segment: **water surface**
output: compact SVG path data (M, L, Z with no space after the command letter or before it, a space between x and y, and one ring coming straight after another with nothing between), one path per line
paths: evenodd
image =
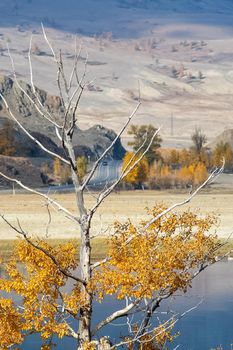
M168 348L173 349L179 344L179 349L186 350L209 350L221 344L225 350L231 349L231 344L233 344L233 262L222 262L214 265L197 277L193 283L193 287L185 295L181 295L171 299L162 306L161 311L173 310L175 312L183 312L203 300L202 304L196 309L188 314L181 320L178 323L175 330L179 330L181 334ZM98 304L94 306L94 323L116 310L119 306L119 302L112 298L107 298L103 304ZM116 321L113 326L107 328L105 334L109 335L112 339L118 338L126 332L125 320ZM38 336L33 336L21 346L21 350L40 350L39 340ZM68 339L64 339L58 343L56 349L61 350L65 348L72 350L76 349L74 340Z

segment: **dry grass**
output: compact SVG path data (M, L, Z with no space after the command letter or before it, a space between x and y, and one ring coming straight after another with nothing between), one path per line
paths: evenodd
M93 260L98 260L105 256L107 251L107 236L111 229L115 220L125 221L128 217L137 224L141 219L146 219L145 207L152 207L156 204L164 202L170 205L178 202L186 198L187 193L182 193L155 191L131 191L127 192L114 193L104 202L102 207L97 212L94 218L92 226L92 234L99 235L93 241ZM10 221L16 224L16 217L20 220L22 227L33 235L41 238L45 238L46 227L48 222L48 213L44 202L38 196L26 194L16 194L15 196L9 195L0 195L1 211ZM190 206L192 210L197 210L202 214L214 212L220 215L221 222L217 232L220 238L227 237L232 230L233 193L221 193L210 191L196 196L190 204L181 207L180 210L187 210ZM56 211L52 211L52 221L49 227L49 237L48 241L53 245L61 244L68 241L72 241L78 247L80 244L78 227L72 222ZM2 257L8 257L12 254L16 240L16 234L5 223L0 222L0 253ZM75 198L73 194L56 194L53 197L74 213L76 209L75 202ZM228 243L220 250L219 254L224 254L233 248L233 239L230 239ZM89 209L94 203L94 198L89 193L85 198Z
M114 193L105 201L94 217L92 225L92 234L100 237L108 235L111 231L114 221L119 220L122 222L130 218L133 222L138 223L141 219L145 219L147 216L145 209L147 207L152 207L156 204L163 202L169 205L180 201L187 197L188 193L182 193L155 191L130 191L128 192ZM17 224L17 217L23 228L35 236L45 237L46 229L49 218L45 203L40 197L34 195L18 194L14 195L0 195L1 211L12 223ZM206 192L195 197L192 202L183 207L179 210L186 210L190 207L193 210L199 210L202 215L211 212L220 215L221 222L217 232L220 237L227 237L232 230L233 194L229 193ZM58 239L62 239L79 238L79 227L60 213L51 209L52 220L49 226L49 238ZM76 210L74 194L55 194L53 197L71 211L75 213ZM4 223L0 221L0 239L16 239L16 234ZM86 197L87 208L91 208L95 200L89 193Z
M96 238L93 240L92 253L92 259L93 261L97 261L102 259L106 257L108 249L108 242L107 238ZM3 240L1 241L0 242L0 254L1 258L5 261L9 259L11 256L17 243L17 240ZM80 240L78 239L69 239L71 240L63 239L49 239L47 242L53 246L61 245L66 243L68 242L72 242L77 248L77 252L80 245ZM233 257L233 239L229 239L227 243L221 248L217 251L216 255L222 256L227 254L228 252L232 252L228 255ZM219 243L225 243L225 240L221 239Z
M96 238L93 240L92 253L92 261L96 261L105 257L107 253L108 245L108 240L105 238ZM8 260L12 254L16 245L18 241L19 240L1 240L0 243L0 255L3 260ZM47 241L50 245L55 246L64 244L68 242L72 242L77 248L77 252L80 245L80 240L78 239L48 239Z
M226 244L225 241L226 243L226 241L222 239L221 238L220 243L222 243L222 244L224 243L224 244L223 247L219 249L217 253L219 256L223 256L229 253L229 256L232 257L233 257L233 239L229 239Z

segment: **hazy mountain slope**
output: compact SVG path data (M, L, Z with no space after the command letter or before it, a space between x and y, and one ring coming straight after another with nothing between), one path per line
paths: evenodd
M216 145L222 142L223 143L228 143L231 147L233 150L233 129L227 129L229 130L225 130L212 141L208 146L209 147L212 149L213 149L217 146Z
M151 27L149 23L143 21L155 18L159 21L159 17L172 17L180 15L180 20L186 22L203 23L204 21L219 25L232 25L232 19L228 17L233 15L233 4L231 0L216 1L208 0L113 0L49 0L1 0L0 7L2 25L11 26L14 24L40 24L41 20L47 26L77 33L89 35L97 34L108 31L112 31L115 37L135 37L149 31ZM190 14L190 19L186 16Z
M0 64L2 73L12 77L12 70L6 48L7 42L10 47L19 78L25 81L30 81L27 52L30 38L33 32L33 45L37 45L43 54L32 56L35 84L41 89L48 91L50 95L57 95L56 76L56 68L41 33L40 22L44 23L51 42L57 51L61 47L68 74L73 61L74 33L78 34L78 44L82 44L84 48L80 62L80 73L83 68L82 64L87 50L89 59L87 79L94 80L93 86L85 91L78 112L79 127L87 129L97 123L118 131L137 103L139 80L142 105L133 123L151 123L162 128L161 134L166 145L183 147L190 143L190 136L196 126L203 128L210 142L223 128L233 128L232 115L233 71L233 2L229 0L217 1L205 0L43 0L0 0L1 21L0 26ZM124 145L129 141L125 133Z

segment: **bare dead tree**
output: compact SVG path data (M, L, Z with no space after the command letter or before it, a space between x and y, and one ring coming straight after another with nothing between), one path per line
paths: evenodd
M139 163L149 150L160 129L156 130L150 140L145 140L115 181L99 191L95 197L95 202L92 208L88 209L85 202L84 194L100 163L107 156L135 116L141 104L140 100L130 115L125 121L121 129L111 143L97 160L83 182L79 179L74 149L73 138L77 123L77 113L81 98L88 84L86 80L88 56L84 63L84 68L81 77L78 72L78 67L81 51L76 44L73 66L69 76L65 74L64 62L62 52L56 53L42 25L43 36L51 52L53 60L57 68L57 84L62 110L61 115L57 116L50 113L39 97L34 82L32 63L32 38L28 53L30 77L33 99L18 80L13 59L9 50L15 82L20 90L38 112L40 117L47 121L53 128L56 135L64 150L65 157L55 153L48 148L28 131L13 113L4 95L0 91L0 97L10 117L27 136L40 147L43 151L69 165L76 197L77 212L73 213L49 196L27 186L20 181L0 172L0 175L12 183L17 183L20 187L45 199L47 204L62 212L65 216L79 225L81 242L79 256L80 275L65 271L51 253L39 245L34 243L30 236L20 225L14 226L1 214L2 219L27 241L34 248L41 251L52 260L62 274L79 283L82 295L85 302L80 308L78 319L78 332L69 325L70 335L77 340L78 349L85 349L84 345L95 340L101 348L101 342L97 341L95 337L101 329L118 319L128 318L128 326L133 325L129 318L136 312L142 312L144 316L138 330L135 334L133 341L138 344L142 341L145 334L150 334L149 325L154 314L159 307L161 302L171 296L173 292L168 290L162 291L149 301L139 299L127 300L125 307L111 314L100 322L93 330L91 326L92 315L93 297L87 286L91 280L94 270L107 262L108 258L92 264L91 258L92 254L91 227L93 217L96 211L107 197L111 195L116 187ZM155 217L139 231L138 235L144 234L146 230L162 217L166 215L177 207L187 203L205 186L223 172L223 167L212 172L207 180L182 202L174 204ZM195 272L193 278L210 265L207 258ZM171 320L167 322L166 327L170 328L185 314L173 316ZM67 310L62 307L56 311L63 317ZM113 346L117 347L127 344L127 341L121 341ZM135 236L127 240L127 245ZM145 150L145 143L148 145Z

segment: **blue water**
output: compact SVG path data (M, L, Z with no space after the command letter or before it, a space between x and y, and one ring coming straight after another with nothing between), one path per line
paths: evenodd
M231 349L231 344L233 344L233 262L221 262L211 267L203 273L193 282L193 286L187 294L178 296L170 300L162 306L161 311L172 310L176 312L182 312L195 305L203 299L202 304L196 309L188 314L181 320L178 323L175 330L179 330L182 334L171 344L170 349L174 349L179 344L179 349L186 350L209 350L221 344L225 350ZM118 302L112 298L108 298L103 304L98 304L94 305L94 324L120 307ZM109 335L112 339L118 338L126 332L125 320L116 321L113 326L106 328L105 335ZM34 335L21 346L21 350L40 350L39 338ZM61 350L65 348L71 350L75 349L75 342L70 339L64 339L58 343L56 349Z
M184 310L198 302L203 298L203 303L179 322L176 328L181 331L181 335L174 343L172 348L173 350L174 344L180 344L179 349L194 350L211 349L221 344L224 349L225 350L231 349L231 343L233 346L233 262L222 262L211 267L193 283L193 287L186 296L177 298L174 302L177 310Z

